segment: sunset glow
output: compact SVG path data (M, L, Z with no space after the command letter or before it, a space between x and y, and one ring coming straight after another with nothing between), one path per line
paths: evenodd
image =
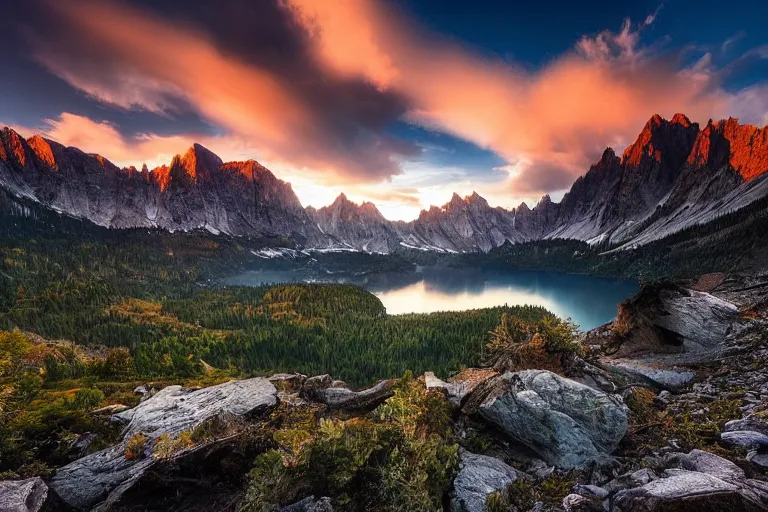
M510 36L506 56L483 46L482 35L455 37L450 29L425 23L420 5L396 7L379 0L290 0L247 6L229 2L217 12L201 6L182 15L136 2L83 0L58 2L42 1L56 19L28 18L20 11L19 35L25 46L24 58L64 81L57 84L78 99L57 112L12 114L1 121L29 134L40 132L58 142L101 154L120 166L162 165L197 141L227 160L256 159L292 185L304 205L323 206L343 191L358 202L372 201L391 219L414 219L421 209L476 190L493 204L511 208L524 201L532 205L545 193L557 198L609 145L621 153L648 117L657 113L668 118L683 111L696 123L729 116L760 126L766 122L768 84L755 76L745 80L743 66L766 59L763 43L738 33L704 45L690 45L683 26L673 33L665 19L674 8L635 10L596 30L592 29L560 41L556 54L526 57L526 42ZM514 32L515 20L510 12L510 30Z

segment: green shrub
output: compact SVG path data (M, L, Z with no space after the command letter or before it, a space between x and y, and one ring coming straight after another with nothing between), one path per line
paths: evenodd
M525 478L519 478L502 491L489 494L485 501L488 512L519 512L531 510L536 502L542 502L551 507L559 507L566 496L571 493L574 482L569 476L555 473L538 482Z
M32 347L26 336L17 329L11 331L0 331L0 377L4 377L14 375L20 372Z
M86 389L81 389L76 392L74 399L71 405L73 409L82 410L90 410L95 408L103 402L105 398L103 392L97 389L85 388Z
M369 416L348 419L303 417L294 412L273 435L276 448L258 457L250 474L251 483L241 510L255 511L267 506L283 505L306 494L323 494L332 496L338 504L351 509L365 509L376 503L375 509L384 511L441 510L443 497L450 487L458 464L458 448L452 437L449 405L442 394L427 390L409 375L397 383L394 395Z

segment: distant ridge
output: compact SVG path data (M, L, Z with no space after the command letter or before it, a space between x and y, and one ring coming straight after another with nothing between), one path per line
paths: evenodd
M355 204L342 193L330 206L304 209L289 185L254 160L227 163L197 143L184 154L175 156L170 164L151 169L119 168L107 160L35 135L26 140L7 126L0 133L0 187L17 197L27 197L51 209L110 228L156 227L172 231L202 229L233 236L277 237L306 248L341 248L383 253L414 249L447 252L486 252L507 242L516 243L543 239L564 238L628 248L649 242L737 210L768 195L768 129L739 124L737 118L710 122L702 129L681 113L668 120L654 114L620 158L610 147L557 204L545 195L533 209L523 204L512 210L491 206L477 192L463 198L456 194L442 207L433 206L411 222L389 222L372 203Z

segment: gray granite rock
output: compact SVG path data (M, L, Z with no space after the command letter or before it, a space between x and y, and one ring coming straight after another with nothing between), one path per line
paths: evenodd
M669 453L665 458L666 467L674 467L691 471L695 471L705 473L727 481L744 479L745 475L744 471L731 461L717 455L702 450L694 449L689 454L681 453Z
M487 496L496 491L502 491L510 484L520 478L526 478L526 476L500 460L492 457L475 454L462 450L460 456L459 471L454 481L454 491L451 503L451 512L484 512L486 507Z
M723 432L720 437L722 442L727 445L734 446L750 450L751 449L759 449L764 447L768 447L768 435L753 431L729 431L727 432Z
M666 510L673 510L687 506L692 510L697 505L711 507L702 510L718 510L717 506L725 507L730 504L742 502L737 486L707 474L693 471L679 470L667 477L652 481L641 487L620 491L613 499L613 510L617 512L648 512Z
M641 383L646 383L654 387L665 389L677 390L689 383L697 376L694 371L672 367L664 367L657 364L645 363L640 361L629 359L616 359L604 358L601 362L604 367L627 374L631 377L635 378Z
M46 500L48 493L48 488L41 478L36 477L23 480L14 480L0 481L0 512L38 512L43 506Z
M618 492L613 500L614 510L620 512L682 510L700 510L704 511L731 510L749 511L768 510L768 482L746 478L745 472L735 464L714 454L700 450L693 450L689 453L670 453L665 456L664 463L667 467L662 477L640 486Z
M209 418L221 415L242 417L263 413L278 404L276 388L265 378L255 378L246 380L234 381L193 391L177 386L170 386L163 389L134 408L114 416L126 423L122 442L116 445L79 459L59 469L50 483L50 487L69 506L77 510L91 510L99 503L113 501L127 489L149 468L156 462L150 455L129 460L125 456L125 447L132 437L140 433L148 437L145 455L149 454L153 441L162 435L175 436L198 425Z
M733 420L726 423L724 427L724 432L741 431L753 431L768 435L768 422L759 417L753 416L749 416L745 418Z
M465 406L465 412L478 415L488 423L498 428L511 438L530 448L548 463L564 468L580 467L591 461L603 459L615 449L627 431L627 409L620 397L606 393L547 371L537 370L529 370L515 373L509 372L499 377L490 379L473 391Z

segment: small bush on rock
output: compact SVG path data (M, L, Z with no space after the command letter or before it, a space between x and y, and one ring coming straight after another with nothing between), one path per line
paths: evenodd
M144 458L145 454L145 450L149 442L149 438L145 435L141 433L137 433L127 442L124 454L127 460L138 460Z
M486 500L486 505L488 512L522 512L531 510L537 502L541 502L552 507L559 507L566 496L571 493L574 482L568 475L561 475L555 473L538 482L525 479L519 479L509 485L506 489L489 494Z

